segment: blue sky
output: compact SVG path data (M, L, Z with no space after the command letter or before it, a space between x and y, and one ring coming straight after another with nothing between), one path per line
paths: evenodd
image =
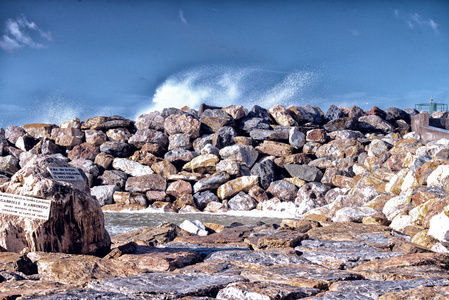
M59 123L74 117L85 118L97 115L120 115L133 119L140 113L162 107L187 105L194 107L203 102L219 105L242 104L249 108L256 104L269 106L275 103L300 105L315 104L326 110L330 104L350 106L355 104L367 110L374 105L384 108L392 106L406 108L434 97L436 102L449 103L449 1L219 1L207 0L185 1L92 1L60 0L46 1L0 0L0 127L37 122Z

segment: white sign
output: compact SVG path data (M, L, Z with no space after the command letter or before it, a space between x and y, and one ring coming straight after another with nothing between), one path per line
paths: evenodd
M51 204L51 200L42 199L24 196L4 193L0 193L0 213L2 213L19 216L35 218L39 219L48 220L49 218Z
M48 167L48 169L51 175L55 180L72 181L78 181L76 180L84 181L84 179L78 169L74 168L64 167Z

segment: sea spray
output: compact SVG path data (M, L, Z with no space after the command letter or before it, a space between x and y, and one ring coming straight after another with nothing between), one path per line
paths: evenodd
M156 90L150 105L139 112L136 117L140 114L169 107L175 107L179 108L186 106L197 109L202 102L210 105L223 106L239 104L249 108L255 104L266 106L277 104L292 105L304 105L306 99L305 92L314 86L318 78L316 73L309 71L302 71L282 72L259 67L212 66L201 66L182 71L167 78Z

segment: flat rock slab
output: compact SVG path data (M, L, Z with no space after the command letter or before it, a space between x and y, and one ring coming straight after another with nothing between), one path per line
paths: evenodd
M253 248L258 249L279 248L294 247L298 245L301 241L308 238L307 234L296 232L298 231L286 230L279 230L275 231L272 231L253 233L247 238L246 237L245 242L249 243Z
M354 300L371 300L374 298L369 297L359 294L349 292L345 293L341 292L327 292L329 293L325 293L322 295L320 294L316 296L308 298L304 298L304 300L312 299L315 300L343 300L347 299Z
M88 288L100 291L107 292L122 293L128 296L137 296L141 299L176 299L188 296L200 296L215 297L219 290L225 288L228 284L246 280L241 276L236 275L208 274L193 274L195 275L179 274L151 273L145 273L130 277L108 279L91 283Z
M398 292L403 291L422 286L432 287L435 286L449 286L449 279L433 278L422 278L420 279L411 280L395 281L376 281L362 280L346 282L339 282L332 285L329 290L337 292L350 292L377 299L381 296L388 293L394 292Z
M202 257L206 257L212 253L220 251L249 251L250 249L248 245L240 244L233 245L233 244L222 245L218 244L204 245L206 244L197 244L178 242L173 242L165 244L159 245L158 244L158 248L164 249L168 249L188 251L194 252L198 254Z
M58 282L47 281L33 280L21 280L19 281L9 281L0 283L0 299L14 299L22 297L28 299L27 297L31 297L33 299L42 295L61 292L78 288L80 288L73 285L68 285ZM61 299L68 299L66 298L58 298Z
M320 290L319 289L299 287L284 284L280 284L265 282L237 282L229 285L225 288L219 291L216 299L227 300L233 300L237 299L241 300L262 299L267 300L298 299L303 298L317 294Z
M321 240L346 241L359 241L363 239L361 237L374 234L382 235L386 237L390 236L390 233L392 229L386 226L366 224L355 223L351 222L335 222L333 223L329 223L322 227L318 227L314 228L307 232L307 233L311 238L315 238Z
M392 300L415 299L449 299L449 286L437 286L433 287L421 287L415 288L400 292L394 292L385 294L378 299L381 300Z
M279 264L271 266L260 266L262 267L244 270L241 275L247 278L251 281L266 281L286 284L301 287L318 288L322 290L327 290L330 285L336 282L345 281L360 280L364 278L360 275L353 272L342 270L335 270L320 266L299 264L294 263L292 264Z
M280 264L311 264L309 261L297 255L294 250L288 250L286 251L227 251L217 252L213 253L205 259L206 262L215 261L223 261L246 267L255 266L268 266Z
M370 262L374 260L402 255L404 253L390 252L382 252L374 247L363 242L349 241L330 241L306 240L301 242L300 246L296 247L295 250L302 253L301 257L306 259L313 263L324 266L337 269L351 269L356 266L365 263Z
M352 271L359 273L367 279L374 280L407 280L428 277L435 277L449 279L449 266L447 263L449 260L449 254L433 253L415 253L411 254L403 255L371 261L360 265L354 268Z
M34 298L32 299L53 300L76 300L80 299L87 300L100 300L104 299L104 300L108 299L123 300L137 300L142 299L136 296L128 296L121 293L100 291L89 289L80 289L82 290L77 290L66 292L50 295L43 296Z

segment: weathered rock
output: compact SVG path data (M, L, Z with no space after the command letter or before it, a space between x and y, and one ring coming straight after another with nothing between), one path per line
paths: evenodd
M190 136L186 134L180 133L178 134L174 134L169 137L169 141L168 150L179 149L184 149L188 150L192 148L192 144L190 142Z
M220 149L234 144L234 137L238 135L234 128L229 126L225 126L216 131L212 136L212 145Z
M253 129L250 133L251 138L256 141L260 141L267 140L277 141L288 140L288 133L278 130L257 129Z
M325 115L326 119L331 120L332 120L344 117L344 114L342 110L338 107L334 105L330 105L330 106L327 111Z
M341 140L334 140L328 143L321 146L317 149L315 154L318 158L327 157L331 159L336 160L340 158L350 157L354 157L363 152L364 152L364 147L360 142L355 139L345 139Z
M296 299L303 298L317 294L320 290L311 288L297 287L290 285L265 282L259 282L243 283L239 282L230 284L225 288L219 291L216 299L230 300L239 299L265 299L269 300L282 299Z
M114 185L118 186L122 191L124 189L128 176L125 172L118 170L106 170L98 179L100 184L103 185Z
M183 180L180 180L173 182L168 185L166 191L166 193L175 197L176 198L178 198L185 194L191 194L192 192L192 185L188 182Z
M103 130L105 131L114 128L126 128L131 126L132 122L129 120L119 116L111 116L107 117L101 116L97 116L99 117L95 117L88 119L84 120L81 125L81 129L85 130L89 129L94 130Z
M203 131L210 133L217 132L221 128L225 126L232 126L234 121L232 117L224 111L220 109L205 109L201 114L200 120Z
M47 156L31 158L26 166L16 173L4 190L8 193L47 199L52 201L49 220L45 221L4 214L0 216L3 226L0 238L0 245L8 251L17 252L21 251L25 248L35 251L77 253L103 253L109 250L110 244L110 238L104 227L103 213L98 202L90 196L90 192L86 178L83 182L75 181L71 183L53 180L46 167L68 167L67 163ZM24 221L26 220L26 227Z
M321 144L326 142L327 138L327 134L325 130L321 129L314 129L308 131L306 137L306 141L309 142L321 143Z
M192 160L193 158L197 156L198 155L194 152L187 150L179 149L176 149L169 151L164 155L164 159L172 163L184 162L188 162Z
M252 209L256 208L257 204L255 200L250 196L244 192L241 191L235 196L231 198L228 202L228 208L232 210L243 211L248 211Z
M193 189L195 193L207 190L212 190L216 189L221 185L229 180L230 178L229 174L225 172L218 172L214 174L198 181L194 184Z
M238 120L244 117L245 117L246 113L244 107L240 105L231 105L226 107L220 108L224 111L231 116L232 116L233 119Z
M318 182L322 179L323 175L322 171L319 169L315 167L303 164L302 165L296 164L288 164L284 166L285 168L292 177L296 177L304 180L310 182Z
M255 148L251 146L245 145L235 144L237 145L228 146L220 150L219 154L222 159L231 159L242 163L251 168L256 161L259 153Z
M142 129L137 131L134 135L129 138L128 142L129 144L134 146L139 149L143 147L146 144L158 144L165 148L168 146L169 142L169 138L163 133L159 131L151 129Z
M243 176L238 178L237 178L227 182L220 186L217 191L217 196L221 199L229 198L235 195L241 191L245 191L245 192L249 191L249 189L258 184L258 177L256 176Z
M291 145L283 143L271 141L266 141L266 140L258 146L257 145L256 149L265 154L272 156L286 156L291 155L293 151L293 147Z
M297 125L296 121L293 118L289 113L283 106L278 104L272 107L268 110L270 114L277 123L282 126L293 126Z
M100 291L105 291L119 293L123 293L129 296L138 297L138 296L147 295L156 299L177 299L188 296L210 296L214 295L229 284L234 282L245 281L244 277L235 275L215 274L217 275L203 274L192 274L190 275L184 274L147 273L129 277L108 279L90 284L89 288Z
M148 166L145 166L139 163L126 158L115 158L113 161L113 168L117 170L120 170L131 176L140 176L152 174L154 173L152 169Z
M212 154L204 154L206 155L201 155L197 156L183 166L183 170L194 172L205 173L214 173L216 168L216 164L218 163L219 159L220 158L216 155Z
M369 115L367 116L363 116L358 119L358 127L363 130L372 131L378 131L386 134L387 133L394 132L395 128L388 122L384 120L380 117L376 115Z
M80 159L87 159L93 161L100 152L100 151L99 147L97 147L91 144L87 143L83 143L75 146L67 155L70 160Z
M261 186L265 189L267 189L274 180L276 176L275 163L274 165L273 160L274 159L266 158L254 164L254 165L251 170L251 175L260 177L259 178L259 182Z
M130 155L131 153L131 149L129 145L130 144L120 142L112 141L108 141L100 145L100 151L114 156L115 157L126 157Z
M101 206L107 205L113 203L113 193L119 190L119 186L115 185L102 185L100 186L95 186L91 188L91 195L96 197L95 198L97 199Z
M325 197L326 193L329 191L329 187L321 183L315 182L307 183L299 189L295 199L295 203L298 207L298 213L302 214L314 208L322 206L327 204Z
M5 175L11 176L19 170L19 160L15 157L11 155L7 155L9 156L0 157L0 172Z
M152 190L153 191L165 191L166 187L166 182L165 178L159 175L155 174L149 174L140 176L133 177L129 177L126 182L125 190L129 192L144 192Z
M164 128L166 132L170 135L180 133L184 133L188 135L193 139L199 137L200 126L200 122L191 116L183 114L174 114L176 115L171 115L166 118L164 122Z
M107 141L107 137L105 133L103 131L99 130L86 130L85 132L85 136L86 142L95 146L100 146Z
M112 141L116 141L120 142L127 143L129 139L132 135L126 128L115 128L113 129L109 129L106 133L107 137Z
M135 125L138 130L149 129L157 130L162 131L164 128L164 120L165 120L161 113L158 111L154 111L149 113L148 113L138 116Z
M113 197L114 203L121 205L128 206L133 206L134 204L134 208L141 209L146 207L147 205L147 199L144 194L140 193L136 193L126 192L125 192L118 191L114 192Z
M271 128L269 123L266 119L258 117L252 117L248 116L243 118L239 121L237 129L240 131L244 132L249 135L251 131L255 129L263 129L268 130Z
M280 180L272 182L267 190L267 192L280 199L283 201L287 201L291 202L295 200L298 190L298 188L293 184L284 180Z
M204 210L209 203L212 202L219 202L219 200L217 196L210 191L206 190L207 191L198 192L193 195L196 205L200 210Z
M16 144L18 138L26 134L27 133L22 127L16 126L7 126L5 130L5 138L12 144Z

